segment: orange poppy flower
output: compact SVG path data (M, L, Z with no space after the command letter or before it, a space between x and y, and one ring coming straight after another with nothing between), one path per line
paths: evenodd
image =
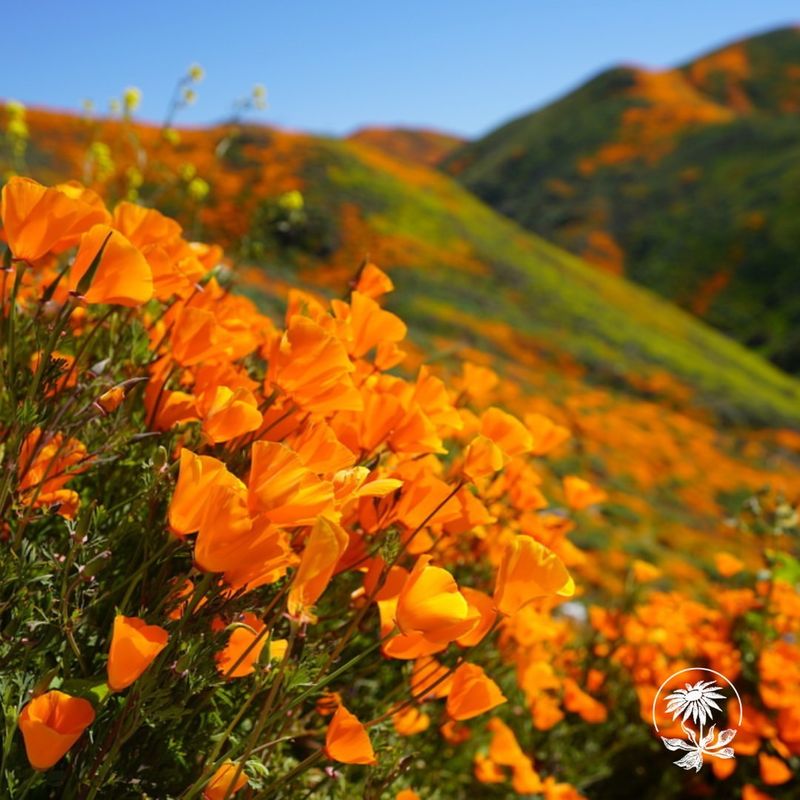
M321 480L303 464L299 457L285 445L276 442L258 441L253 444L250 474L248 482L250 507L253 512L265 514L273 524L294 526L313 523L317 515L331 509L333 501L333 487L332 482Z
M333 714L341 703L342 699L340 693L331 691L326 691L317 699L315 706L316 712L322 716L329 716Z
M227 344L224 340L223 333L214 315L209 311L191 306L183 306L176 315L171 334L171 352L176 361L183 366L191 366L220 359L227 352Z
M632 569L635 580L639 583L647 583L659 578L662 573L661 569L650 563L639 559L635 559L632 565Z
M226 644L224 648L216 654L215 659L219 673L230 678L244 677L253 673L262 651L269 637L265 635L258 638L265 627L263 621L251 612L247 612L242 615L242 619L237 621L237 626L231 631Z
M571 437L571 433L568 428L558 425L546 416L536 413L529 413L524 416L524 422L531 434L533 441L531 453L536 456L544 456L557 448Z
M423 701L433 699L443 699L448 695L452 685L452 675L450 670L432 657L428 656L417 659L414 663L410 680L410 686L411 694L418 700Z
M338 440L332 428L322 420L312 425L309 425L301 432L289 437L285 442L297 455L304 465L319 475L334 473L353 466L356 460L356 455Z
M252 537L253 521L247 505L245 489L237 485L232 486L218 483L211 486L204 500L204 510L195 544L194 556L197 567L206 572L222 572L243 564L240 546Z
M42 435L41 429L37 427L26 438L21 448L18 461L20 474L18 488L23 503L33 503L35 507L58 506L58 514L70 519L74 515L79 503L79 498L76 492L64 488L66 483L85 468L88 463L86 449L80 441L72 438L66 439L59 433L52 436L43 443L39 442Z
M325 590L333 575L337 563L347 547L349 540L347 533L337 524L320 515L313 527L307 541L288 596L287 607L290 614L298 616L314 605Z
M607 710L602 704L583 691L573 679L567 677L564 681L564 708L568 711L578 714L586 723L597 724L604 722L607 717Z
M607 500L607 495L605 491L599 488L594 486L585 480L579 477L570 475L563 478L563 486L567 504L572 508L577 510L581 510L593 505L601 503Z
M395 729L400 736L411 736L424 731L430 726L430 717L415 706L409 706L392 715L392 721Z
M30 179L14 176L4 185L0 199L0 215L7 240L13 256L17 259L33 262L50 253L58 253L76 244L81 235L94 225L108 221L108 212L101 206L85 202L68 187L48 188Z
M118 408L125 398L125 389L119 386L115 386L106 391L95 401L96 405L100 407L104 413L109 414Z
M714 758L711 763L713 773L718 780L725 780L736 770L736 763L735 759L724 759Z
M529 758L526 757L513 766L512 787L517 794L523 795L536 794L542 792L545 787L539 775L535 770ZM559 798L559 800L568 800L569 796L563 793L555 794L550 793L544 796L548 797ZM579 795L575 794L573 800L582 800Z
M244 484L228 471L224 463L210 456L199 456L186 448L181 448L178 480L169 505L168 518L170 529L179 536L193 533L199 530L203 517L211 488L216 485L245 489Z
M734 576L743 570L745 566L743 562L731 554L726 552L721 552L714 555L714 562L717 572L722 576L726 578Z
M168 639L168 632L159 626L149 625L140 618L116 615L114 623L107 668L108 672L108 684L112 691L119 692L126 688L139 678L156 657L166 646Z
M411 789L403 789L398 792L396 796L395 800L421 800L420 795Z
M475 481L481 478L493 475L504 467L508 459L500 447L488 437L479 435L470 442L466 449L462 471L470 480Z
M247 777L243 770L239 772L239 765L231 761L225 761L217 770L206 785L203 794L203 800L223 800L234 795L248 783Z
M70 354L54 350L49 354L47 369L57 368L61 374L52 382L46 393L48 397L67 388L76 387L78 378L78 371L73 368L75 357ZM31 355L30 364L31 372L35 374L40 369L43 355L40 350Z
M487 784L501 783L505 781L506 777L501 767L492 761L492 759L478 752L474 758L474 765L473 767L475 778L482 783Z
M481 591L464 586L460 591L467 601L469 606L468 617L476 620L473 626L465 633L456 638L457 644L463 647L469 647L477 645L492 628L497 616L493 599Z
M517 535L506 546L497 574L494 596L496 607L503 614L512 615L533 599L549 595L572 596L575 588L573 581L560 559L551 551L529 536Z
M361 271L358 277L358 281L355 288L360 293L374 299L394 290L394 286L389 276L373 263L367 263Z
M793 772L782 759L763 752L759 753L759 768L762 781L769 786L781 785L789 781L793 776Z
M150 379L145 390L144 401L148 421L151 428L158 431L166 431L179 424L200 420L196 397L188 393L164 389L164 383L158 380Z
M174 220L153 209L147 208L125 201L116 204L113 215L113 225L118 230L136 246L142 248L156 244L165 245L181 238L182 231L180 225Z
M448 714L452 719L461 721L475 717L505 702L505 697L496 683L487 676L482 668L473 664L463 663L455 671L453 675L453 682L447 699L446 708Z
M497 764L504 766L513 766L526 759L512 730L499 717L492 717L487 726L492 733L492 737L488 756Z
M338 319L346 321L352 338L349 342L349 353L355 357L362 357L379 344L390 342L398 342L405 338L407 331L405 323L394 314L381 308L376 301L364 294L354 290L349 305L340 301L332 301L332 307Z
M452 745L458 745L468 741L471 737L471 732L469 727L451 719L440 726L440 733L445 741Z
M342 705L339 705L329 724L326 737L325 752L330 759L341 763L371 765L377 763L367 731L361 722Z
M424 555L418 558L399 595L396 612L398 626L404 634L416 632L435 642L451 641L466 632L476 624L476 617L469 617L469 605L451 574L443 568L430 566L431 556Z
M556 700L547 694L542 694L534 700L531 707L531 711L534 727L541 731L550 730L564 718L564 716Z
M94 721L95 713L91 703L84 699L71 696L62 692L54 690L35 697L22 709L18 723L22 733L29 762L35 769L46 770L53 766L73 745L80 737L85 729Z
M299 559L292 549L289 536L285 531L270 524L265 517L257 517L252 523L252 527L243 526L240 536L234 539L220 539L217 548L222 559L216 571L223 571L225 580L235 589L245 588L249 591L263 585L274 583L286 574L288 568L297 564ZM214 528L209 528L203 533L204 538L215 535ZM245 515L245 503L237 507Z
M301 409L326 414L345 410L358 411L364 407L361 396L352 381L351 374L355 369L343 344L316 322L304 316L296 315L290 319L286 332L274 341L269 358L268 382L281 388Z
M226 386L216 386L201 396L198 405L200 411L204 419L203 429L213 443L225 442L258 429L262 425L263 417L258 408L258 401L252 393L242 388L233 390Z
M515 417L495 407L491 407L484 412L481 417L481 428L480 433L491 440L509 457L519 456L530 451L533 445L533 437L524 425Z
M149 301L153 295L153 281L150 266L142 255L124 236L107 225L97 224L82 236L79 247L70 271L69 287L72 292L77 289L84 275L105 244L97 269L85 294L87 303L101 303L134 307Z

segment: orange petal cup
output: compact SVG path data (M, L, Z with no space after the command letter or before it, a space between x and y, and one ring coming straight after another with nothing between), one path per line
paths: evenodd
M73 697L62 692L54 690L36 697L25 706L20 714L19 725L22 733L29 762L36 770L46 770L58 762L80 737L88 726L94 721L95 715L92 705L85 699Z
M167 644L168 632L159 626L147 625L143 619L119 615L115 618L107 668L108 672L108 684L112 691L119 692L131 685L147 668Z

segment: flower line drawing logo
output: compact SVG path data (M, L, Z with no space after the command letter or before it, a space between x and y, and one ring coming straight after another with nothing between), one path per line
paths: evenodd
M674 689L666 698L666 715L671 714L673 722L680 717L680 726L688 739L660 737L665 747L671 751L686 751L685 755L673 763L685 770L699 771L704 764L704 755L726 759L735 758L733 747L729 746L737 732L737 728L724 728L718 731L714 717L717 712L722 716L725 712L716 701L728 699L716 679L684 683L685 687ZM704 668L690 668L675 673L662 683L653 702L653 723L657 733L659 729L656 719L656 705L661 692L667 684L683 673L704 671L713 673L724 679L731 686L739 704L739 726L742 720L742 705L738 692L731 682L720 673ZM712 725L706 730L708 721Z

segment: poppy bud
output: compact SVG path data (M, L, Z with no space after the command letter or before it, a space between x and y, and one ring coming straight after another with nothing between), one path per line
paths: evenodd
M146 624L142 619L117 615L114 624L107 668L108 672L108 685L115 692L121 691L133 683L147 668L167 644L168 634L166 630L158 626Z

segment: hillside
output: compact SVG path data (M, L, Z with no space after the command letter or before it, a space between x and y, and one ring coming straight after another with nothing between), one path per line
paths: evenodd
M350 140L370 145L394 157L407 162L429 166L436 166L448 155L457 148L465 143L464 139L455 135L431 130L404 128L366 127L357 130L348 137Z
M569 358L598 382L632 386L649 374L665 371L696 393L700 404L722 412L729 419L770 424L800 421L800 385L755 356L646 291L594 269L499 216L450 179L435 171L396 160L364 143L311 137L262 128L186 130L174 150L159 140L158 129L138 126L135 133L141 149L165 160L161 168L155 158L143 175L141 191L147 191L167 163L190 164L210 182L210 194L190 226L221 240L247 261L266 263L289 283L306 278L340 292L367 253L402 285L402 315L411 320L419 337L445 334L517 359L520 348L552 361ZM84 173L89 128L78 119L31 111L32 145L28 157L34 173L49 182ZM118 153L130 146L130 133L118 124L109 124L104 133ZM304 205L299 214L283 208L281 197L292 189L302 192ZM157 196L160 207L173 212L179 201L166 181Z
M673 565L679 582L696 580L708 557L707 536L721 537L742 557L752 559L759 552L756 540L719 532L721 516L736 515L741 499L767 485L791 497L800 494L800 437L794 431L800 427L800 384L758 357L652 293L591 267L497 214L445 174L397 160L365 143L309 137L262 128L185 130L176 146L167 147L154 128L101 123L95 131L118 157L105 182L107 193L123 197L127 172L124 157L132 136L148 154L139 191L153 192L158 206L179 214L187 231L222 242L237 263L238 280L260 306L281 317L290 287L341 298L366 256L389 272L396 287L386 305L408 321L413 365L424 357L447 373L465 359L498 372L497 401L521 414L541 411L580 434L580 444L556 466L566 474L577 471L595 476L612 497L606 524L583 531L580 546L597 550L598 569L587 580L607 585L621 579L628 560L614 556L624 551ZM89 139L85 122L66 116L30 111L31 143L27 157L35 175L49 182L82 175ZM200 203L180 199L181 180L165 177L184 164L192 164L210 185L209 195ZM773 430L748 431L753 423Z
M791 371L800 370L800 296L795 287L800 268L800 225L797 221L800 177L800 29L778 30L733 44L673 69L658 71L626 66L604 72L553 104L521 117L445 157L444 168L497 210L607 272L619 273L660 293Z
M289 291L300 288L311 296L292 298L288 317L316 313L312 297L346 298L365 258L387 270L395 286L384 304L408 323L404 362L391 368L398 321L379 315L356 320L352 306L334 304L342 332L377 341L386 322L388 367L421 405L452 397L467 430L480 423L471 404L498 406L515 414L549 446L502 480L487 477L487 505L465 490L463 519L453 523L451 549L459 582L481 565L471 541L491 549L494 535L510 532L500 499L506 495L519 504L522 529L558 552L579 586L572 601L521 622L517 663L503 668L521 736L538 767L580 788L585 798L611 797L623 780L642 798L686 796L682 771L665 769L649 727L652 699L661 678L686 664L708 664L771 698L776 690L756 670L765 624L778 626L754 605L757 591L775 603L774 620L797 612L793 557L775 561L775 539L790 542L800 488L800 388L798 382L661 298L614 275L605 274L503 218L443 173L399 160L364 142L324 139L253 127L182 130L168 138L154 128L31 111L26 162L43 182L82 178L110 199L139 198L177 215L189 236L225 245L230 263L213 271L221 286L175 302L204 304L224 322L227 337L258 341L285 323ZM487 794L471 759L440 748L439 724L430 724L430 739L414 739L415 753L428 753L418 785L447 786L447 797L515 797L499 782ZM740 764L732 780L697 796L729 798L760 769L754 758ZM524 667L534 655L573 680L557 698L536 670ZM275 408L266 429L280 443L306 414ZM354 583L345 583L323 618L341 631L341 612L352 604ZM362 429L398 430L385 423L385 393L360 418ZM135 543L142 528L164 534L143 503L135 503ZM442 474L461 469L459 454L450 449L433 463ZM242 288L271 319L246 320L257 310L235 295ZM431 464L431 455L406 460L414 475ZM101 442L107 434L107 417L97 417L92 431ZM402 428L414 449L426 431ZM367 363L359 374L367 388L377 375ZM247 367L247 357L232 360L230 374ZM765 748L775 743L774 725L763 734ZM565 784L559 783L548 797L565 797ZM426 532L427 547L438 548L439 540ZM320 366L310 361L304 369L316 377ZM128 470L112 486L128 487ZM779 716L781 737L792 723ZM767 568L781 580L763 581ZM631 777L635 759L645 766ZM453 763L459 786L451 789ZM607 751L616 755L595 768ZM430 373L445 383L425 382Z

